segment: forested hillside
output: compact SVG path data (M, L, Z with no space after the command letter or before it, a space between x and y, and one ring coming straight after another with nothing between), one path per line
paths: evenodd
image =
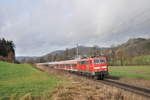
M134 39L130 39L125 43L122 44L115 47L109 48L109 49L105 51L105 55L107 55L111 60L111 64L120 65L128 65L133 64L137 65L142 64L150 64L150 39L138 38Z

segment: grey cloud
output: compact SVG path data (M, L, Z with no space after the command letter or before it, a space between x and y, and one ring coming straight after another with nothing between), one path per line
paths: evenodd
M15 41L17 47L16 50L17 55L42 55L56 49L62 49L67 47L71 47L77 43L84 45L90 45L97 44L101 46L108 46L122 42L123 42L130 38L135 37L150 37L150 4L150 0L31 0L14 0L13 3L9 3L9 0L2 0L0 3L0 16L3 20L0 21L0 31L1 36Z

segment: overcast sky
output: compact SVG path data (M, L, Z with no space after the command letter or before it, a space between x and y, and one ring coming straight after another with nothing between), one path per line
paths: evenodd
M150 0L0 0L0 38L4 37L9 40L13 40L16 45L16 56L40 56L50 52L54 50L65 49L65 48L74 47L77 43L81 45L88 45L86 46L96 45L108 47L109 46L119 44L126 41L130 38L141 37L150 38Z

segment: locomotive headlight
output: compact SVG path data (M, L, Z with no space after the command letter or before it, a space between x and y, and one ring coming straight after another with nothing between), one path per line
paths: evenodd
M94 67L94 69L96 69L107 68L107 66L104 66L100 67Z
M100 68L107 68L107 66L103 66Z
M94 67L94 69L100 69L100 67Z

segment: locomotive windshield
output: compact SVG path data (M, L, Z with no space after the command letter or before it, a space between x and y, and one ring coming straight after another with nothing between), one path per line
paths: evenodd
M78 63L80 64L88 64L88 61L82 61L80 62Z
M96 64L101 63L106 63L106 59L98 59L94 60L95 65Z

